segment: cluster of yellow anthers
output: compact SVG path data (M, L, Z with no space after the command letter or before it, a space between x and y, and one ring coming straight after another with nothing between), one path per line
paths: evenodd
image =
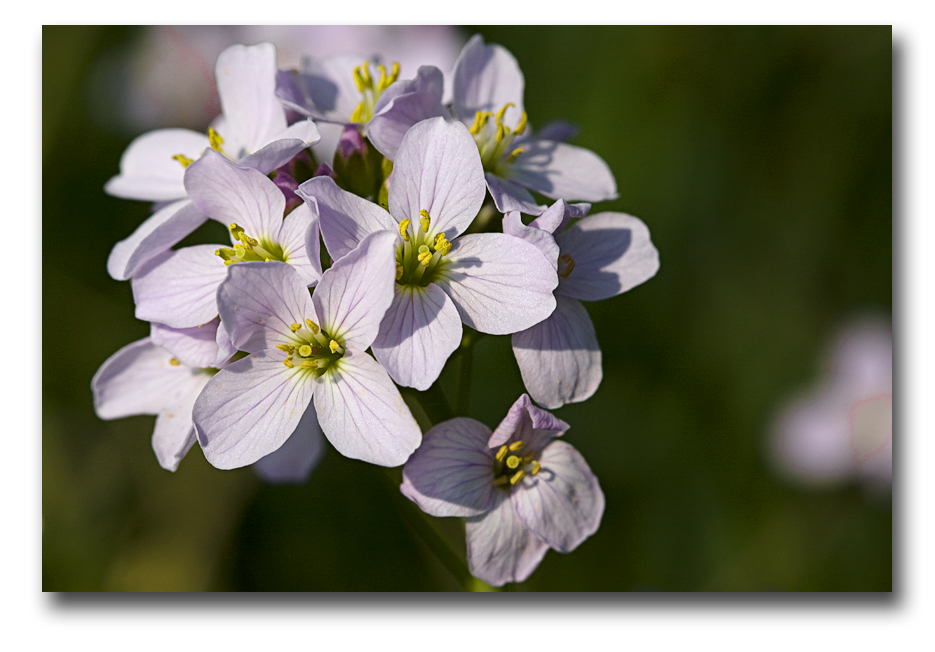
M295 337L296 344L279 344L275 347L288 355L283 361L283 365L291 369L298 365L300 369L323 371L344 354L345 350L336 340L332 338L310 319L305 319L304 324L292 323L290 328Z
M210 147L219 153L224 154L222 147L224 140L213 128L209 127L208 132ZM194 160L182 154L177 154L171 157L171 158L181 164L183 168L187 168Z
M411 220L405 219L399 223L399 232L403 241L397 249L396 280L401 281L405 284L421 284L425 272L436 268L441 258L449 252L451 245L443 233L439 233L429 240L428 234L432 220L426 209L421 209L419 222L421 229L411 228Z
M476 111L474 122L469 130L473 136L478 147L484 169L491 172L502 172L502 166L511 165L524 150L520 147L512 148L512 143L515 136L524 134L527 124L527 114L523 111L516 127L512 129L504 124L504 118L508 108L516 106L512 103L507 103L495 114L484 111ZM488 123L493 117L495 129L487 129Z
M540 463L534 459L535 452L522 453L524 443L520 440L508 445L502 445L496 454L494 485L500 486L514 485L524 478L527 472L534 477L541 469Z
M364 124L372 118L372 112L375 105L384 91L397 80L400 72L400 65L395 61L391 67L391 71L388 75L386 68L382 64L375 66L381 75L375 83L369 72L369 62L366 61L353 69L353 74L356 85L363 98L350 117L351 121L360 124Z
M276 248L268 244L265 248L258 240L247 235L242 227L233 222L229 228L234 239L240 243L231 248L221 248L215 251L215 255L223 259L225 265L240 262L253 261L268 262L272 260L283 261L283 257L275 251L268 250Z

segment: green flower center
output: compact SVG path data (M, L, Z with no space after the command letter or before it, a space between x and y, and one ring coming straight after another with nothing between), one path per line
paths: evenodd
M343 357L345 350L342 344L319 327L316 323L309 319L305 319L304 323L292 323L290 327L293 335L291 344L277 344L276 348L286 353L287 357L283 360L283 364L290 369L298 368L318 376L323 374Z
M402 241L396 248L396 282L403 286L424 287L440 278L449 262L445 257L452 246L442 232L429 236L431 221L428 211L420 209L419 228L414 227L409 219L402 220L399 225L399 230Z
M519 122L513 130L504 124L504 119L507 109L516 106L511 103L507 103L495 114L489 112L477 111L473 125L469 129L477 145L481 158L484 171L492 173L500 177L506 177L510 167L524 150L520 147L513 148L512 144L515 137L525 132L527 121L527 114L523 111Z
M233 248L223 248L216 250L215 254L223 260L225 265L229 265L233 263L252 261L267 262L272 261L287 262L287 257L284 253L282 247L267 238L256 239L247 235L242 227L234 223L229 226L232 237L240 244L235 244Z
M373 116L373 108L385 90L398 79L400 68L398 62L393 63L389 75L384 65L377 65L376 67L380 74L379 80L374 81L369 72L369 62L366 61L362 64L354 68L353 74L358 90L363 98L350 117L351 121L360 124L366 124Z

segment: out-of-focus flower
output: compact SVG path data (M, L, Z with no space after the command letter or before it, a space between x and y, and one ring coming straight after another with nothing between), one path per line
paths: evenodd
M849 479L859 479L875 486L888 486L892 479L892 335L890 329L881 323L867 320L852 324L839 335L831 352L830 367L815 389L792 400L781 411L772 432L770 443L772 460L782 475L794 481L811 485L833 485Z
M482 168L476 148L465 126L438 118L419 122L408 132L399 151L388 195L389 211L342 190L328 177L313 178L302 185L297 193L319 210L323 240L335 260L349 253L368 233L393 232L396 245L394 298L373 344L373 353L397 383L424 391L436 380L449 356L461 342L462 322L484 333L507 334L526 328L550 315L556 304L552 292L558 282L555 271L535 246L510 235L493 233L461 235L476 216L485 196Z
M384 314L392 299L394 237L388 233L378 233L364 239L355 250L336 262L323 275L312 298L295 268L278 262L231 265L227 280L218 288L218 302L221 318L236 348L251 355L226 367L211 379L195 403L193 415L199 441L210 464L226 469L247 465L280 448L303 421L316 418L327 438L342 455L385 466L401 465L418 445L422 433L387 373L365 350L372 344ZM314 400L315 410L308 409Z
M569 428L568 424L532 404L524 393L513 405L505 418L493 433L481 423L469 418L457 418L438 424L426 433L422 444L404 466L401 492L432 516L466 516L467 557L471 574L495 586L525 580L538 565L549 548L569 553L598 529L604 508L604 496L596 478L581 455L570 444L554 440Z

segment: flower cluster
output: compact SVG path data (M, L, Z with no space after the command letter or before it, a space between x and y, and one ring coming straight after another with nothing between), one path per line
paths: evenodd
M267 481L303 481L321 458L324 437L344 456L387 467L403 466L401 492L429 515L465 517L470 573L494 585L525 580L549 548L568 553L598 529L605 501L595 476L577 450L558 439L570 426L531 401L551 409L590 398L602 380L601 356L595 329L583 304L621 294L655 275L660 263L646 226L635 217L610 211L589 215L590 203L617 198L615 179L599 155L564 142L571 132L559 123L534 132L523 107L524 79L510 52L474 36L464 47L450 76L429 65L410 72L376 57L306 58L298 70L278 70L274 45L233 46L222 52L215 67L222 112L205 133L163 128L140 136L127 149L105 191L118 197L156 202L152 216L114 248L107 265L112 278L131 281L137 318L151 323L151 336L123 347L103 364L91 383L100 418L156 413L153 447L160 465L173 471L196 441L212 465L223 470L252 465ZM466 415L441 420L423 434L398 388L417 397L434 386L453 352L468 347L472 332L509 336L526 389L494 432ZM177 248L178 244L210 218L225 225L231 242Z

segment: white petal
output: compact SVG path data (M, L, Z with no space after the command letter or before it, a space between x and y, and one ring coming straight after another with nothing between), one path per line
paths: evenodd
M238 160L238 164L243 167L253 168L264 174L268 174L278 168L285 165L304 149L319 142L321 136L316 125L310 119L300 121L290 126L283 131L271 137L271 141L256 151Z
M318 463L324 451L324 440L314 409L307 409L294 432L280 448L254 463L253 469L265 481L272 484L289 483L295 484L305 482Z
M502 226L504 233L524 240L536 246L542 253L557 272L558 265L557 261L559 253L559 247L552 235L551 232L531 226L527 226L522 223L519 211L512 211L504 215Z
M290 212L283 222L279 234L279 243L283 250L284 260L297 271L305 284L309 287L315 286L320 280L322 272L318 243L319 226L317 213L313 212L309 204L303 202ZM310 252L307 248L307 241L313 242L314 246Z
M522 582L534 571L548 550L548 545L536 537L517 514L512 500L505 493L497 506L485 515L468 518L465 524L467 544L467 559L471 574L494 586L500 586L509 582Z
M175 471L184 456L196 441L195 431L192 419L192 412L195 401L211 377L207 374L203 373L198 377L199 383L186 394L181 396L163 409L157 417L152 439L152 446L160 465L170 471Z
M204 134L185 129L159 129L139 136L130 144L121 157L120 174L110 179L105 186L106 193L123 198L150 201L166 201L184 198L187 194L183 182L185 167L172 157L181 154L195 161L209 145L208 137Z
M611 200L618 197L615 179L607 164L598 156L589 150L583 148L552 141L532 140L524 143L523 150L509 171L509 179L553 199L580 200L591 202Z
M457 116L463 121L472 121L476 111L489 111L495 113L507 103L513 103L516 107L515 115L518 117L523 109L524 77L515 58L508 50L498 45L486 45L481 35L476 35L465 45L454 67L453 74L453 107Z
M179 329L172 328L158 323L151 323L151 338L154 344L167 350L183 364L192 367L203 368L215 366L219 353L219 349L217 341L217 331L220 321L216 318L201 326Z

